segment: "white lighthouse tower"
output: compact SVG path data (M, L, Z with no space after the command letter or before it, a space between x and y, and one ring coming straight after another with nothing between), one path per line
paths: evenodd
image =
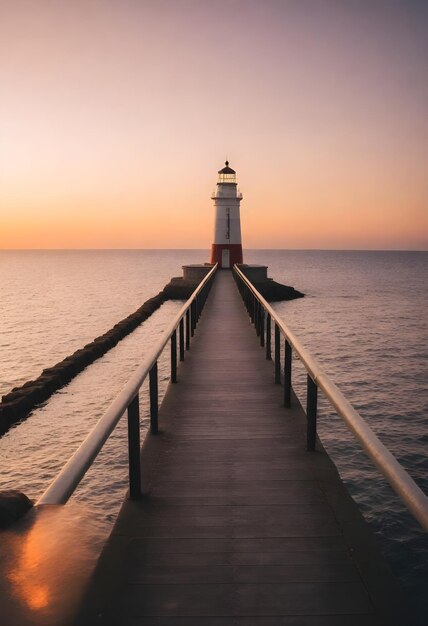
M236 173L233 169L229 167L229 162L225 161L225 167L218 171L218 175L217 189L212 196L216 210L215 217L215 229L214 242L212 246L211 257L211 263L218 263L219 268L231 268L236 263L242 263L243 261L240 219L240 202L242 199L242 194L237 188Z

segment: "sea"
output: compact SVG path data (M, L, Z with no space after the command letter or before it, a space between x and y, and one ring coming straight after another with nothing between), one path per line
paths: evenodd
M306 293L303 299L273 304L276 311L315 357L378 436L426 493L428 493L428 252L373 251L246 250L245 262L268 265L270 277ZM38 376L43 369L53 365L116 324L164 287L171 277L182 275L182 265L208 261L207 250L140 250L30 251L0 251L0 395ZM130 335L0 438L0 489L19 489L36 501L101 416L158 339L182 303L169 301ZM416 607L422 623L428 614L426 595L428 580L428 539L335 413L321 398L319 417L319 434L349 490L373 530L384 555ZM96 558L115 520L127 487L127 426L122 419L67 506L87 532L90 558ZM293 365L293 384L303 403L305 374L297 357ZM169 351L160 360L160 391L163 395L169 379ZM147 388L142 388L141 424L143 436L148 424Z

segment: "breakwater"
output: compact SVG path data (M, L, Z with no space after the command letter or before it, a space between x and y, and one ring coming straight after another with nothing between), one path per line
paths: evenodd
M184 300L188 298L197 286L198 281L184 280L180 278L172 278L162 291L148 300L134 312L116 324L108 331L54 365L43 370L40 376L34 380L28 381L21 386L2 396L0 404L0 436L4 434L12 425L27 417L35 407L47 401L51 395L63 387L88 366L105 354L121 340L132 332L142 323L146 320L167 300Z
M290 286L284 285L275 281L272 279L267 279L269 280L259 282L255 281L253 282L254 286L265 299L269 302L290 301L299 298L303 298L304 294Z
M242 264L237 265L240 269L247 277L262 296L269 302L288 301L304 297L304 294L290 286L279 283L268 276L268 265L248 264Z

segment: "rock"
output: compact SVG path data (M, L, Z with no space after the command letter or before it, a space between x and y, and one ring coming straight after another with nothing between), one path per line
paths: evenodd
M30 499L21 492L17 490L9 490L5 491L0 491L0 528L6 528L19 519L33 506L33 504Z
M43 385L43 386L46 391L50 395L59 388L60 382L54 377L50 375L48 375L42 374L40 378L38 379L40 384Z
M16 398L3 404L2 406L4 410L4 416L9 419L12 423L18 420L29 412L30 403L29 403L24 395Z
M5 403L12 402L17 399L21 397L21 388L14 388L14 390L9 393L2 396L2 403Z
M30 387L35 385L37 381L31 380L23 384L21 388L25 388Z
M188 280L178 277L174 277L164 288L163 292L165 295L165 299L178 300L187 300L192 294L198 285L199 281Z
M266 282L254 283L254 286L268 302L279 301L286 301L304 297L304 294L296 290L290 286L283 285L269 278Z
M4 404L0 404L0 414L3 424L8 426L18 420L19 420L20 416L25 411L19 400L15 400Z

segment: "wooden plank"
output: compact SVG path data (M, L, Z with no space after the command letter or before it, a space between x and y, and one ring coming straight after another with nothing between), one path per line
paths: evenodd
M123 596L122 615L179 616L222 616L226 615L247 616L302 615L367 614L373 610L366 592L360 583L323 583L253 584L182 584L177 585L162 584L154 585L126 585Z
M181 617L153 617L145 618L140 616L132 619L131 626L361 626L362 622L361 616L344 614L337 616L329 615L325 616L321 615L309 616L290 616L270 617L266 616L258 617L206 617L200 616L179 618ZM375 617L365 616L364 626L376 626L378 622Z

